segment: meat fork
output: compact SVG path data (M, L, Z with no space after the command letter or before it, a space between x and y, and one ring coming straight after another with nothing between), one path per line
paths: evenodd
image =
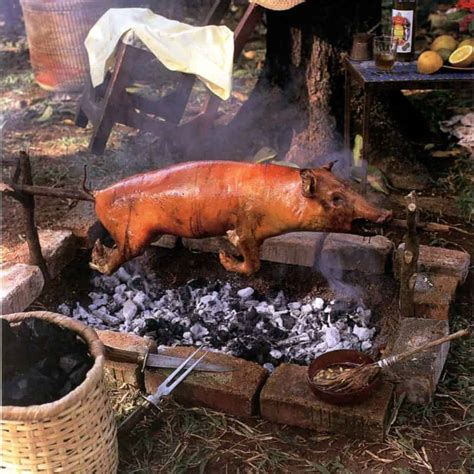
M133 429L144 417L150 410L153 406L158 407L163 396L169 395L187 376L206 356L207 352L197 359L192 358L202 350L206 345L201 346L195 351L161 383L154 393L144 398L143 402L134 409L131 414L121 422L118 428L118 436L121 437L128 435ZM188 367L185 366L193 359L193 363ZM184 372L181 371L185 368Z

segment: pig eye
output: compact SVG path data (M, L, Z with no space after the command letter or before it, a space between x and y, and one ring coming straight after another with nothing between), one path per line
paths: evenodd
M345 203L345 201L343 197L339 195L334 195L331 200L333 206L334 205L336 207L340 207L344 205Z

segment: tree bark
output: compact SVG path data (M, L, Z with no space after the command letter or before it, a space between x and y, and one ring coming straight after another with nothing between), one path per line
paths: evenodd
M277 150L280 156L301 165L307 164L309 156L312 160L326 156L341 146L340 132L342 125L344 98L344 73L342 65L343 54L350 50L353 33L367 31L380 20L380 5L369 0L355 2L346 0L318 0L310 1L283 12L266 10L267 32L267 49L264 69L250 98L243 106L230 126L237 136L245 135L246 141L254 151L260 146L271 146Z

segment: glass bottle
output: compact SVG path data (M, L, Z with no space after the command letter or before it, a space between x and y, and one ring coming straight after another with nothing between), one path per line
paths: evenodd
M391 29L392 35L398 40L397 51L397 60L402 61L413 61L415 50L414 52L416 13L416 0L394 0L392 11L391 24Z

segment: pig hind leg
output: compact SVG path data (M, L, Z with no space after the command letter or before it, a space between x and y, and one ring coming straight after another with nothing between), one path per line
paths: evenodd
M236 231L228 231L227 234L230 241L239 251L243 257L243 261L241 261L221 250L220 249L219 256L221 264L229 271L250 275L257 272L260 268L259 247L260 246L256 239L252 235L246 236L239 235Z

